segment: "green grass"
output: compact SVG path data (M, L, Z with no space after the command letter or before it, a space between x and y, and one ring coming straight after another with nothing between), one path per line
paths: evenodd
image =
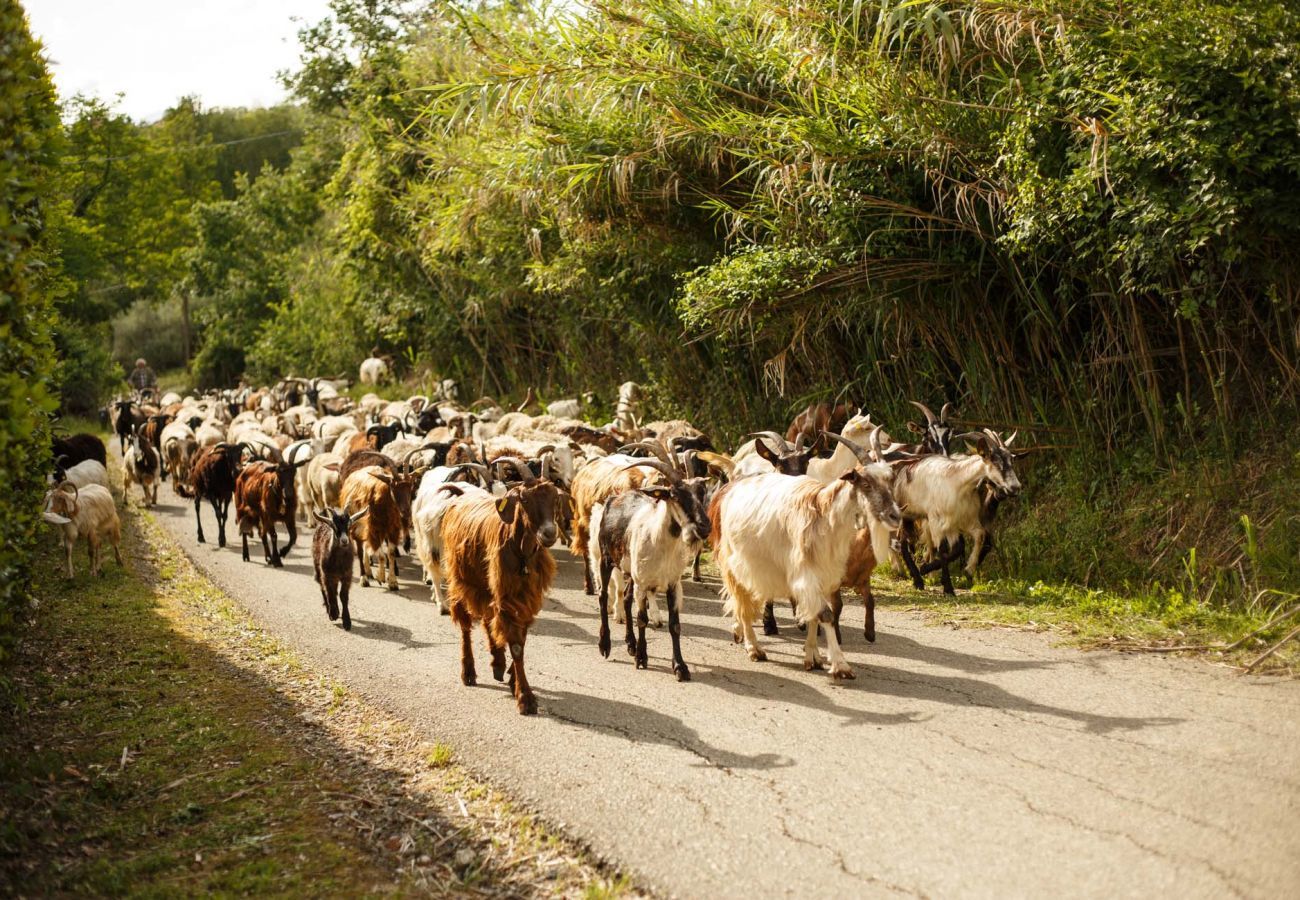
M106 576L93 580L80 557L73 582L48 573L38 583L39 606L10 671L20 700L3 712L0 734L0 893L34 895L85 893L117 895L360 893L392 880L332 819L326 790L347 790L275 725L290 713L266 685L254 684L211 649L180 634L166 614L166 591L186 588L153 571L137 532L130 528L123 548L129 564L146 578L106 562ZM58 570L48 551L38 562L44 573Z

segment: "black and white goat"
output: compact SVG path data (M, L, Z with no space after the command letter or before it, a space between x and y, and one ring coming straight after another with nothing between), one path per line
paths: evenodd
M690 681L690 672L682 656L680 644L681 581L683 572L707 541L711 528L708 512L708 486L705 479L683 477L685 473L662 460L637 460L633 465L654 468L667 478L667 484L644 485L624 492L592 508L590 554L598 568L601 623L598 648L604 658L610 654L609 601L611 584L623 607L628 653L635 658L637 668L648 668L645 628L649 621L648 598L663 592L668 608L668 628L672 642L672 669L679 681ZM635 597L637 635L633 636L632 602Z

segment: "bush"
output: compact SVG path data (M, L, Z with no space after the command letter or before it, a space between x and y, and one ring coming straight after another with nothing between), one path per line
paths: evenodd
M59 133L59 121L52 84L37 42L31 36L22 8L12 0L0 0L0 183L6 186L0 194L0 483L4 488L0 496L0 659L6 655L15 615L30 591L29 563L37 535L40 504L49 457L48 417L55 405L52 387L53 349L50 337L51 305L39 283L46 256L39 242L44 222L42 204Z
M56 347L60 361L57 373L61 401L60 412L86 416L99 409L114 394L125 389L123 370L109 353L110 328L107 323L84 323L65 320L59 322L55 337Z

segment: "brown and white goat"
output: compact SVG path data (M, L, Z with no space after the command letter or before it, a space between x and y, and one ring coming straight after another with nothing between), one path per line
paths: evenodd
M474 620L482 621L491 653L493 678L502 681L506 670L505 652L508 647L511 657L511 686L520 714L536 714L538 704L525 675L524 656L528 630L539 613L555 573L555 563L548 549L557 540L556 507L559 500L559 490L549 481L537 478L520 460L514 460L522 480L501 497L463 496L447 508L442 524L443 568L447 576L450 615L462 633L461 682L474 686L476 677L471 637Z
M156 504L161 468L160 457L150 440L143 434L140 428L127 437L127 443L123 458L123 487L124 499L132 484L138 484L142 492L144 505L149 508Z
M626 491L592 509L592 556L599 566L601 622L598 647L604 658L610 654L609 599L611 584L625 614L627 650L634 657L637 668L648 668L648 660L645 630L649 620L648 599L657 593L664 593L668 609L668 627L672 644L672 670L679 681L690 681L690 672L682 656L680 642L681 581L683 573L708 538L711 528L708 512L708 486L705 478L685 478L685 472L664 460L639 460L634 465L654 468L666 477L667 483ZM633 635L632 603L635 597L637 634Z

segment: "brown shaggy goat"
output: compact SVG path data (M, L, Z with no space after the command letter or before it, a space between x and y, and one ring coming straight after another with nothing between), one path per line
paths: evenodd
M523 480L500 498L467 495L448 506L442 525L443 569L447 576L450 615L462 633L461 681L466 685L477 684L471 637L474 621L481 619L491 652L493 678L502 681L506 670L505 652L508 647L512 659L510 683L520 714L531 715L537 712L537 701L527 681L524 665L524 651L528 630L542 608L544 597L552 582L556 566L548 548L554 544L559 533L555 518L559 490L549 481L535 477L521 460L513 460Z
M256 527L263 545L265 560L275 567L282 567L281 557L291 550L296 540L296 498L295 469L309 461L305 459L297 464L279 463L259 459L247 465L237 476L235 486L236 517L242 540L242 557L245 562L250 560L248 537ZM287 529L288 540L282 550L279 546L275 524L282 521Z

